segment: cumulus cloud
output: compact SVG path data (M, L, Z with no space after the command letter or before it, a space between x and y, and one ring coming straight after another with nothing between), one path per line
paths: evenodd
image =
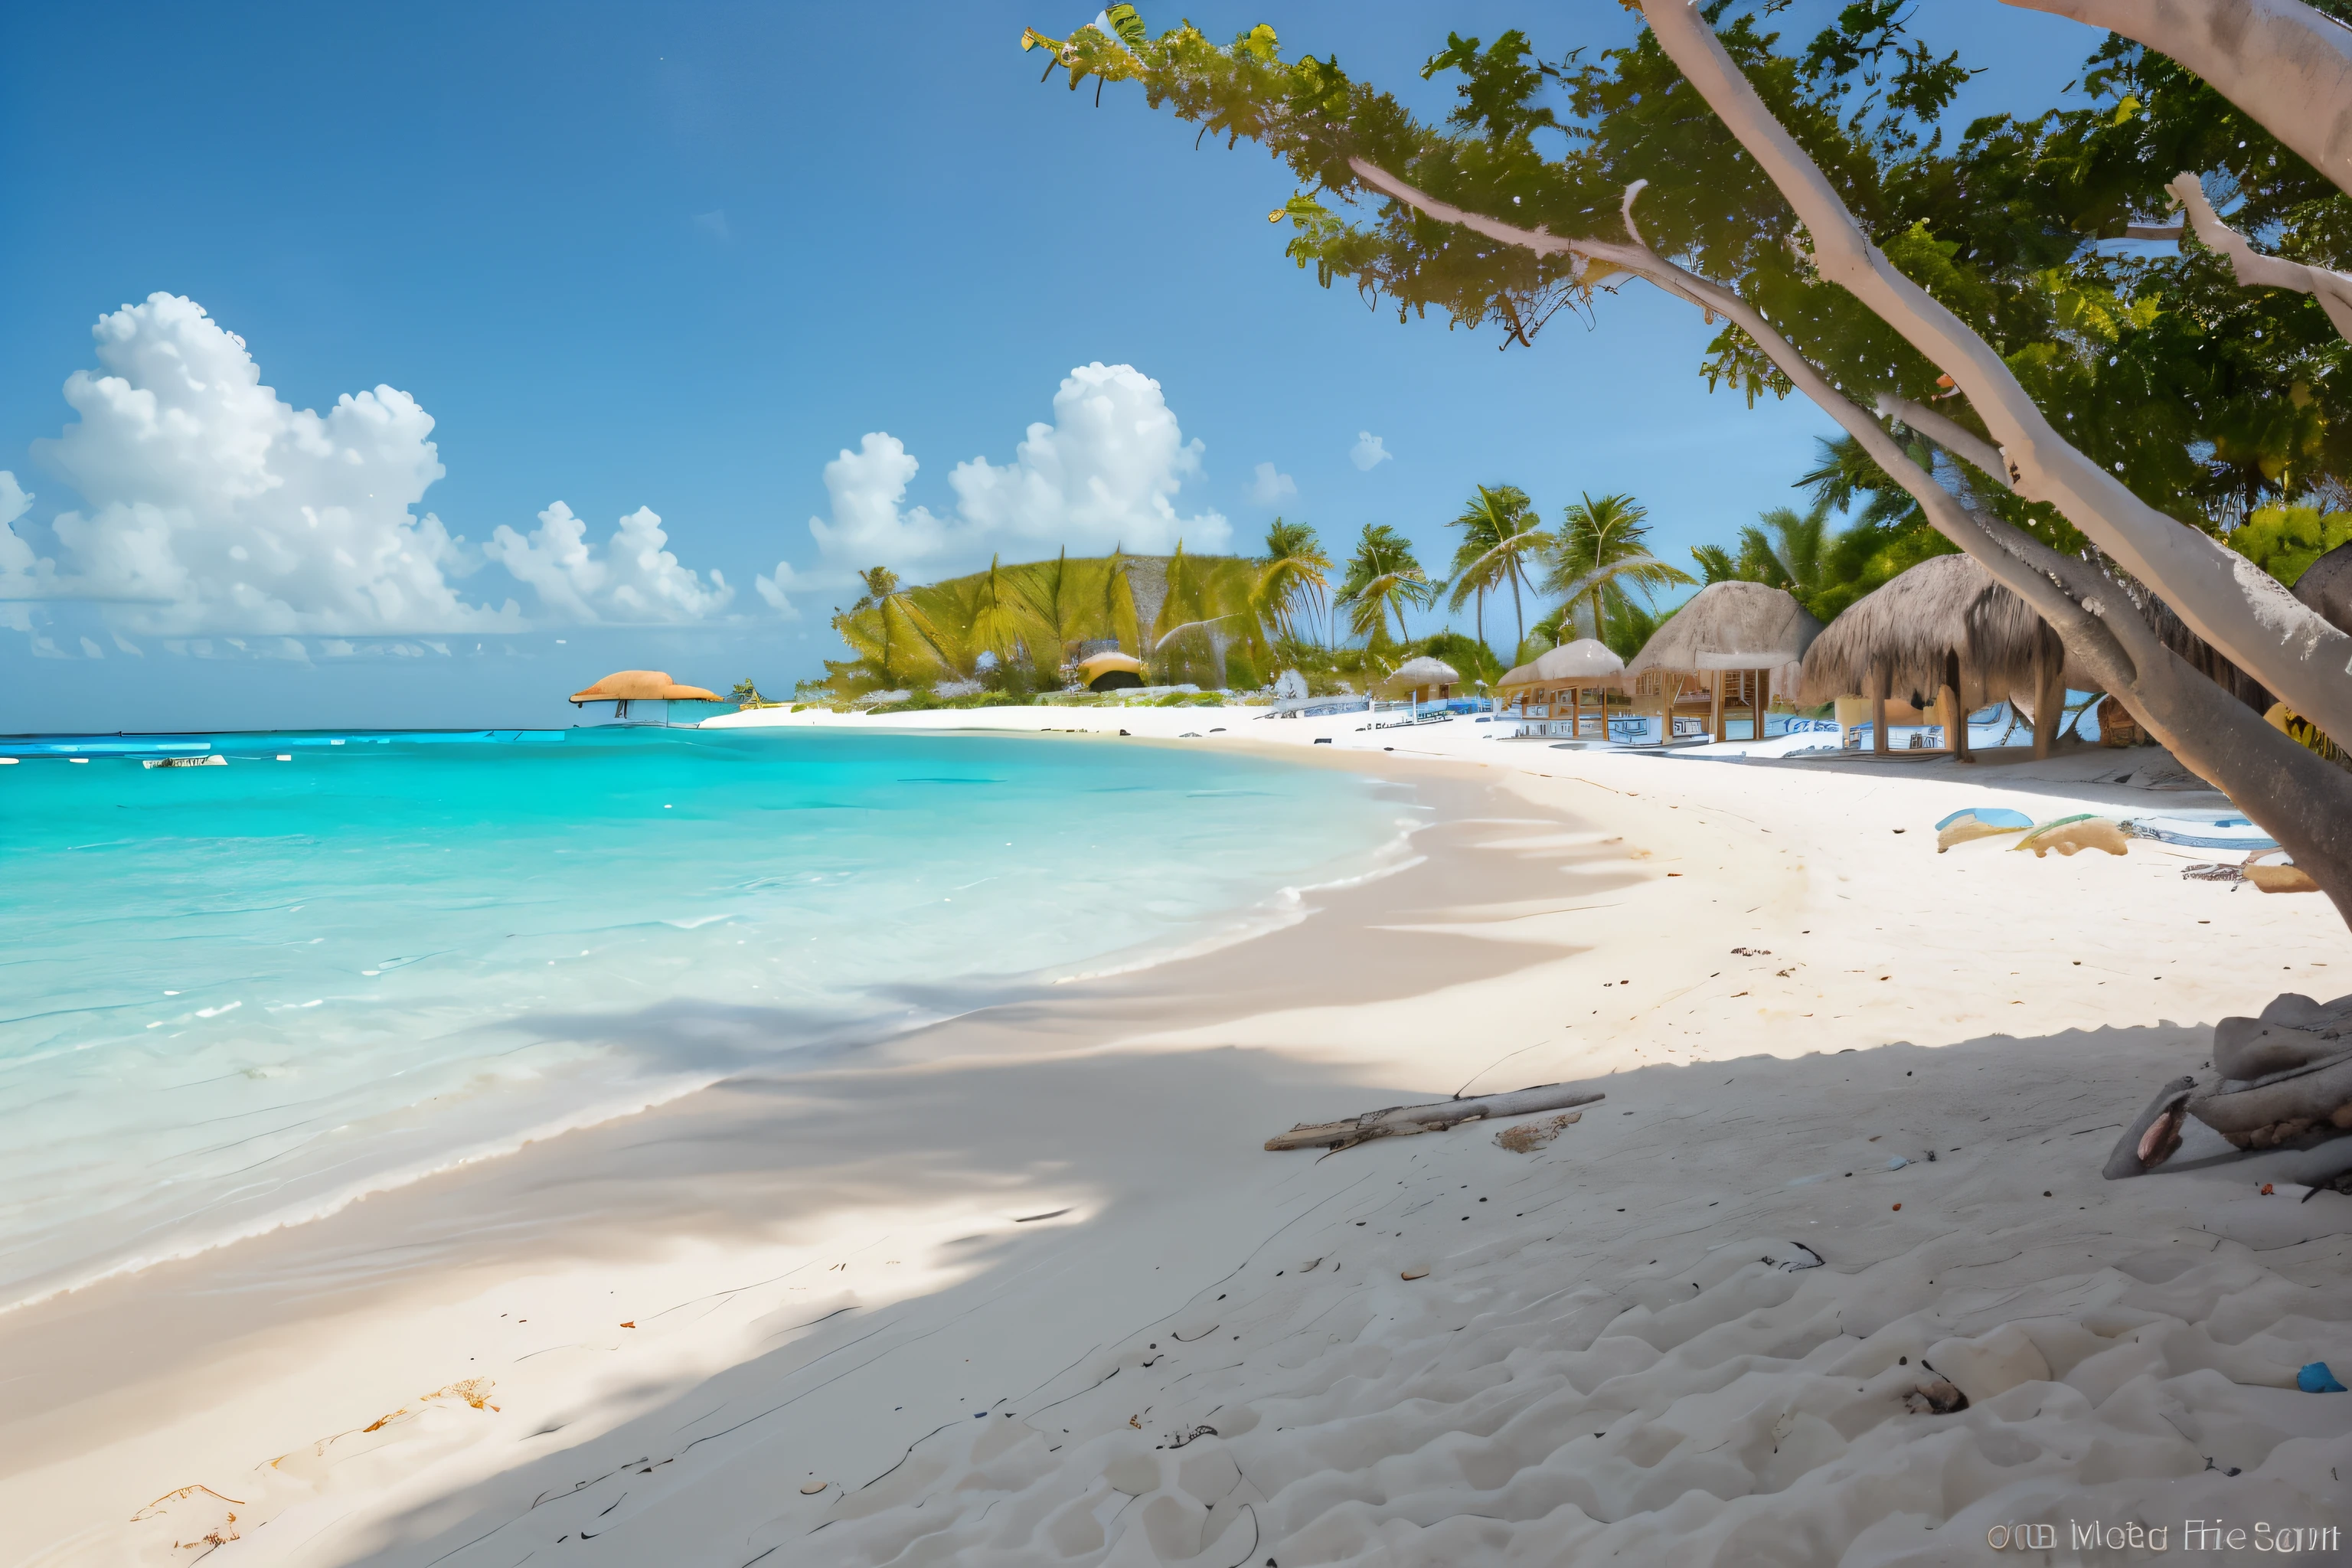
M12 526L32 502L12 474L0 471L0 626L28 633L36 600L91 601L122 653L142 653L122 634L158 636L174 655L307 659L300 637L322 637L327 657L352 657L354 637L523 631L527 623L516 600L494 590L470 601L455 585L489 558L537 591L539 621L669 625L717 617L734 596L721 574L681 566L656 512L640 507L601 544L587 543L585 525L559 500L529 535L501 525L486 551L472 550L419 502L445 472L431 437L435 422L410 395L386 385L341 397L326 414L293 408L267 385L245 342L186 299L160 292L101 318L94 330L99 367L72 374L63 391L80 419L36 450L82 495L84 505L53 520L58 558L42 560ZM412 658L444 645L383 644L383 651ZM38 653L70 658L52 638L42 638ZM86 657L104 657L95 641L83 637Z
M1385 448L1383 438L1368 431L1360 431L1359 439L1349 450L1349 459L1359 470L1368 472L1381 463L1391 459L1395 456Z
M866 435L856 451L844 450L823 471L831 504L831 519L811 518L810 530L831 576L878 563L908 574L935 575L983 563L992 553L1043 554L1065 546L1075 553L1101 553L1118 545L1140 552L1166 552L1181 539L1192 549L1213 553L1230 544L1232 524L1213 509L1180 516L1175 501L1185 483L1202 473L1202 443L1185 439L1158 383L1130 366L1095 363L1073 369L1053 398L1054 422L1031 424L1009 463L997 466L982 456L957 465L948 478L957 503L949 517L905 504L906 492L920 464L898 438L879 431Z
M186 299L160 293L101 318L93 331L100 370L69 376L64 394L81 419L36 450L85 498L86 509L62 512L51 524L72 569L58 574L57 595L100 601L115 629L173 636L223 628L272 634L515 629L521 622L511 601L498 609L465 602L448 580L467 569L467 552L436 516L412 510L444 471L429 437L434 422L410 395L386 385L341 397L326 415L293 408L265 385L244 343Z
M1279 472L1272 462L1260 462L1255 467L1250 490L1251 499L1261 504L1271 504L1282 499L1298 493L1293 476Z
M812 517L808 527L825 560L852 566L878 563L902 568L920 563L948 552L949 525L924 508L902 509L904 495L919 465L899 439L886 433L866 433L857 451L843 450L822 471L831 503L831 522Z
M20 632L30 631L29 611L24 601L45 596L52 590L53 562L37 558L31 545L15 532L13 524L29 510L35 496L22 489L12 471L0 470L0 627Z
M789 561L780 561L772 575L755 575L755 587L761 597L784 619L797 620L800 614L788 596L796 584L796 574Z
M644 506L622 519L601 550L586 542L587 524L559 500L538 514L540 527L526 536L501 523L484 547L484 553L536 591L541 605L566 622L641 624L693 622L717 616L734 595L719 572L711 570L708 584L665 547L668 540L658 515Z

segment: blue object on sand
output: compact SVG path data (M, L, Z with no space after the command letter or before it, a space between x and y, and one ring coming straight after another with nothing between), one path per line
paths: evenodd
M2139 817L2130 825L2133 835L2187 847L2252 852L2278 848L2277 841L2242 815L2223 814L2171 814Z
M2296 1382L2298 1389L2309 1393L2334 1393L2347 1392L2346 1385L2336 1380L2326 1363L2315 1362L2304 1366L2298 1371Z
M2032 819L2024 814L2011 809L1987 806L1969 808L1950 814L1934 826L1939 832L1963 817L1973 816L1977 822L1990 827L2023 829L2033 826Z

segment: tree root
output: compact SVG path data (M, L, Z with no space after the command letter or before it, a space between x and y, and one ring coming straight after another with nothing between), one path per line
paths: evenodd
M2162 1165L2179 1147L2186 1118L2193 1116L2243 1151L2272 1149L2317 1132L2327 1135L2352 1130L2352 996L2324 1005L2291 993L2274 999L2257 1018L2226 1017L2215 1028L2212 1063L2216 1077L2200 1086L2193 1077L2168 1083L2117 1142L2102 1173L2109 1180L2141 1174Z

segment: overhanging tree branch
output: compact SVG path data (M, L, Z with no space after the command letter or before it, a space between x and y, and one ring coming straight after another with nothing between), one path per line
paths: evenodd
M2012 488L2020 496L2050 503L2135 576L2157 589L2193 630L2235 663L2255 675L2329 734L2352 735L2352 638L2305 607L2250 560L2148 505L2055 432L1996 351L1941 302L1892 265L1861 228L1824 174L1766 107L1691 0L1640 0L1661 47L1794 207L1811 239L1811 258L1822 278L1841 285L1952 378L1993 434ZM2242 5L2281 4L2283 0L2239 0Z
M2004 5L2057 15L2121 35L2167 56L2200 77L2340 188L2352 193L2352 30L2296 0L2001 0Z
M2201 180L2194 173L2183 172L2166 186L2181 204L2200 243L2229 258L2238 284L2248 287L2277 287L2314 296L2341 335L2352 341L2352 276L2263 254L2220 218L2204 194Z
M1349 166L1368 185L1429 216L1542 254L1568 254L1637 275L1704 310L1725 317L1747 333L1795 386L1853 436L1871 458L1919 503L1931 524L2042 616L2088 670L2187 766L2235 799L2315 878L2347 920L2352 921L2352 777L2282 734L2162 644L2120 584L2085 562L2065 555L2005 521L1964 505L1916 463L1877 419L1844 395L1742 295L1678 267L1643 245L1558 236L1478 215L1431 196L1367 161L1355 158ZM1947 434L1977 450L1969 461L1990 457L1982 443L1938 414L1905 404L1904 421L1938 442ZM1629 220L1637 185L1626 194L1626 215Z

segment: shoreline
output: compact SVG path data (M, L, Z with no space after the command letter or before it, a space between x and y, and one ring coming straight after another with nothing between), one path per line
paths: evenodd
M2349 1201L2326 1194L2287 1218L2322 1234L2289 1246L2228 1239L2275 1210L2244 1216L2254 1163L2098 1187L2105 1134L2197 1047L2194 1026L2350 967L2339 931L2134 858L2037 861L1967 845L1938 860L1920 831L1957 788L1924 769L1863 780L1387 731L1296 759L1407 772L1444 797L1419 863L1359 889L1338 889L1303 921L1193 957L1011 1001L877 1047L874 1061L790 1079L738 1080L370 1200L324 1220L4 1319L16 1415L0 1419L12 1479L0 1487L32 1562L186 1560L161 1537L223 1527L200 1493L131 1525L126 1514L190 1485L247 1500L226 1562L486 1562L515 1543L612 1538L599 1562L738 1562L770 1548L803 1561L881 1561L854 1554L911 1528L972 1531L978 1501L1006 1500L1019 1513L1125 1468L1137 1484L1171 1451L1111 1449L1140 1434L1085 1393L1107 1356L1121 1387L1143 1387L1155 1351L1127 1345L1173 1321L1279 1234L1316 1249L1330 1206L1377 1173L1379 1184L1436 1196L1449 1178L1583 1188L1571 1234L1464 1222L1475 1247L1427 1237L1410 1216L1385 1283L1328 1296L1329 1270L1259 1285L1228 1392L1249 1404L1298 1380L1276 1370L1388 1343L1360 1337L1316 1349L1287 1325L1374 1299L1411 1318L1443 1299L1476 1319L1512 1308L1529 1280L1704 1303L1717 1340L1745 1313L1847 1305L1922 1247L1839 1195L1829 1268L1778 1277L1789 1298L1756 1296L1758 1265L1709 1272L1703 1261L1849 1180L1812 1167L1863 1142L1857 1118L1912 1121L1874 1080L1866 1092L1816 1080L1840 1062L1934 1079L1947 1102L2040 1138L2055 1104L2056 1155L2032 1151L1884 1173L1983 1192L1963 1234L2035 1236L2048 1273L2065 1248L2114 1248L2127 1218L2136 1255L2195 1236L2294 1300L2264 1334L2341 1342L2342 1309L2307 1301L2309 1280L2341 1271ZM1362 1556L1382 1530L1257 1479L1332 1436L1277 1443L1271 1429L1221 1430L1195 1456L1226 1452L1257 1489L1212 1499L1154 1469L1103 1548L1181 1514L1139 1563L1214 1554L1251 1523ZM1322 1120L1409 1098L1619 1074L1609 1099L1540 1155L1493 1148L1484 1129L1369 1145L1320 1162L1255 1146L1293 1120ZM1620 1548L1667 1561L1664 1515L1631 1506L1613 1522ZM2065 1180L2105 1243L2008 1188ZM953 1405L980 1435L1011 1411L1008 1440L924 1436ZM1344 1415L1354 1430L1388 1430L1391 1468L1422 1450L1374 1409ZM2209 973L2216 951L2263 944L2282 967ZM636 1479L540 1496L642 1451ZM1601 1194L1643 1191L1655 1210L1616 1228ZM928 1479L905 1497L865 1484L904 1458ZM551 1340L525 1349L490 1310L538 1318ZM1792 1483L1834 1484L1826 1439ZM1489 1460L1513 1475L1545 1473L1549 1450ZM740 1409L748 1424L707 1435L683 1418ZM463 1394L416 1402L477 1376L496 1385L478 1410ZM1646 1457L1663 1440L1663 1409L1625 1438ZM1451 1561L1503 1560L1502 1539L1465 1541ZM827 1489L800 1497L777 1480L812 1464ZM1037 1405L1097 1422L1064 1435L1041 1425ZM1447 1507L1499 1526L1476 1486ZM1416 1301L1396 1277L1412 1265L1436 1270ZM1693 1069L1725 1065L1739 1100Z

